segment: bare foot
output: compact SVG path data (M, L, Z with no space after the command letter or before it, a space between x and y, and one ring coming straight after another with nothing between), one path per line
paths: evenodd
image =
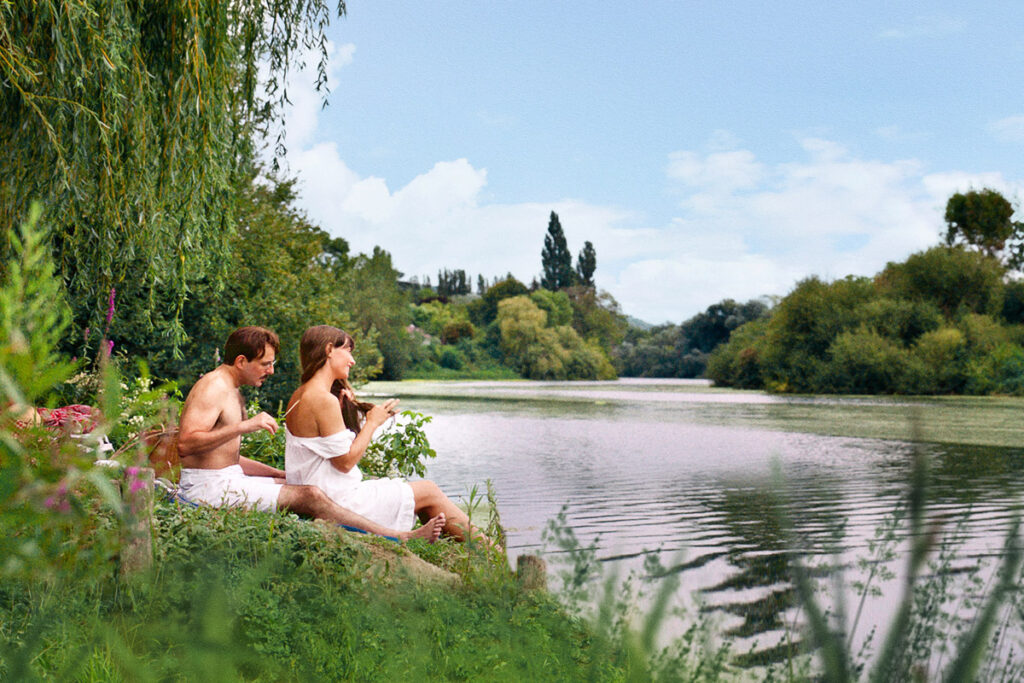
M434 543L439 537L442 529L445 523L445 513L441 513L426 522L420 527L412 531L400 533L399 538L403 541L413 538L421 538L426 540L430 543Z

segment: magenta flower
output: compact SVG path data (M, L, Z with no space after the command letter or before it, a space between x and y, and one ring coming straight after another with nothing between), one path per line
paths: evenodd
M66 482L61 482L54 494L46 498L44 502L45 507L49 509L64 513L70 512L70 503L68 497L68 486Z
M108 309L106 317L106 324L109 326L112 321L114 315L115 307L115 298L116 288L111 287L109 297L108 305Z
M141 469L137 467L127 467L125 471L130 480L129 489L129 493L134 494L145 487L145 482L138 476L141 471Z

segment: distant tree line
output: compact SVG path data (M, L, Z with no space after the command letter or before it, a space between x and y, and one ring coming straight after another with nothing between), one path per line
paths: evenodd
M645 330L638 327L630 327L622 344L616 348L614 357L623 376L638 377L693 378L704 376L709 353L729 339L730 333L745 323L765 317L770 310L769 304L761 300L753 300L740 304L730 298L713 305L679 325L667 324Z
M591 242L586 241L574 268L558 215L552 211L541 256L542 277L528 286L510 274L490 279L478 274L476 296L451 299L449 281L463 282L460 269L441 271L437 288L422 289L412 312L414 325L423 336L414 353L412 374L420 376L500 376L504 373L536 379L609 379L618 376L611 356L624 337L627 325L616 301L607 293L595 289L596 252ZM465 286L458 293L467 294Z

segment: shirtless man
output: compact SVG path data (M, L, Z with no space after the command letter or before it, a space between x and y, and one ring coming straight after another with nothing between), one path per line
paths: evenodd
M246 385L260 386L273 372L280 341L272 331L258 327L243 327L232 333L225 344L223 364L200 378L189 392L181 416L178 446L182 465L180 481L182 495L191 500L217 506L245 506L267 511L286 509L308 517L327 520L402 540L424 538L431 542L437 539L444 524L443 516L433 518L416 530L399 532L379 525L335 503L318 487L285 484L285 471L240 456L241 435L264 429L274 435L280 426L266 411L248 419L239 386Z

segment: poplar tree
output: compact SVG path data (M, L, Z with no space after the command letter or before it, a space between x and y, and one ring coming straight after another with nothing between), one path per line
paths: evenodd
M585 241L584 247L580 252L577 258L576 272L578 283L586 287L594 287L593 275L596 269L596 251L590 241Z
M544 242L544 247L541 254L543 273L540 285L545 289L556 291L573 285L573 277L572 258L557 214L552 210Z

